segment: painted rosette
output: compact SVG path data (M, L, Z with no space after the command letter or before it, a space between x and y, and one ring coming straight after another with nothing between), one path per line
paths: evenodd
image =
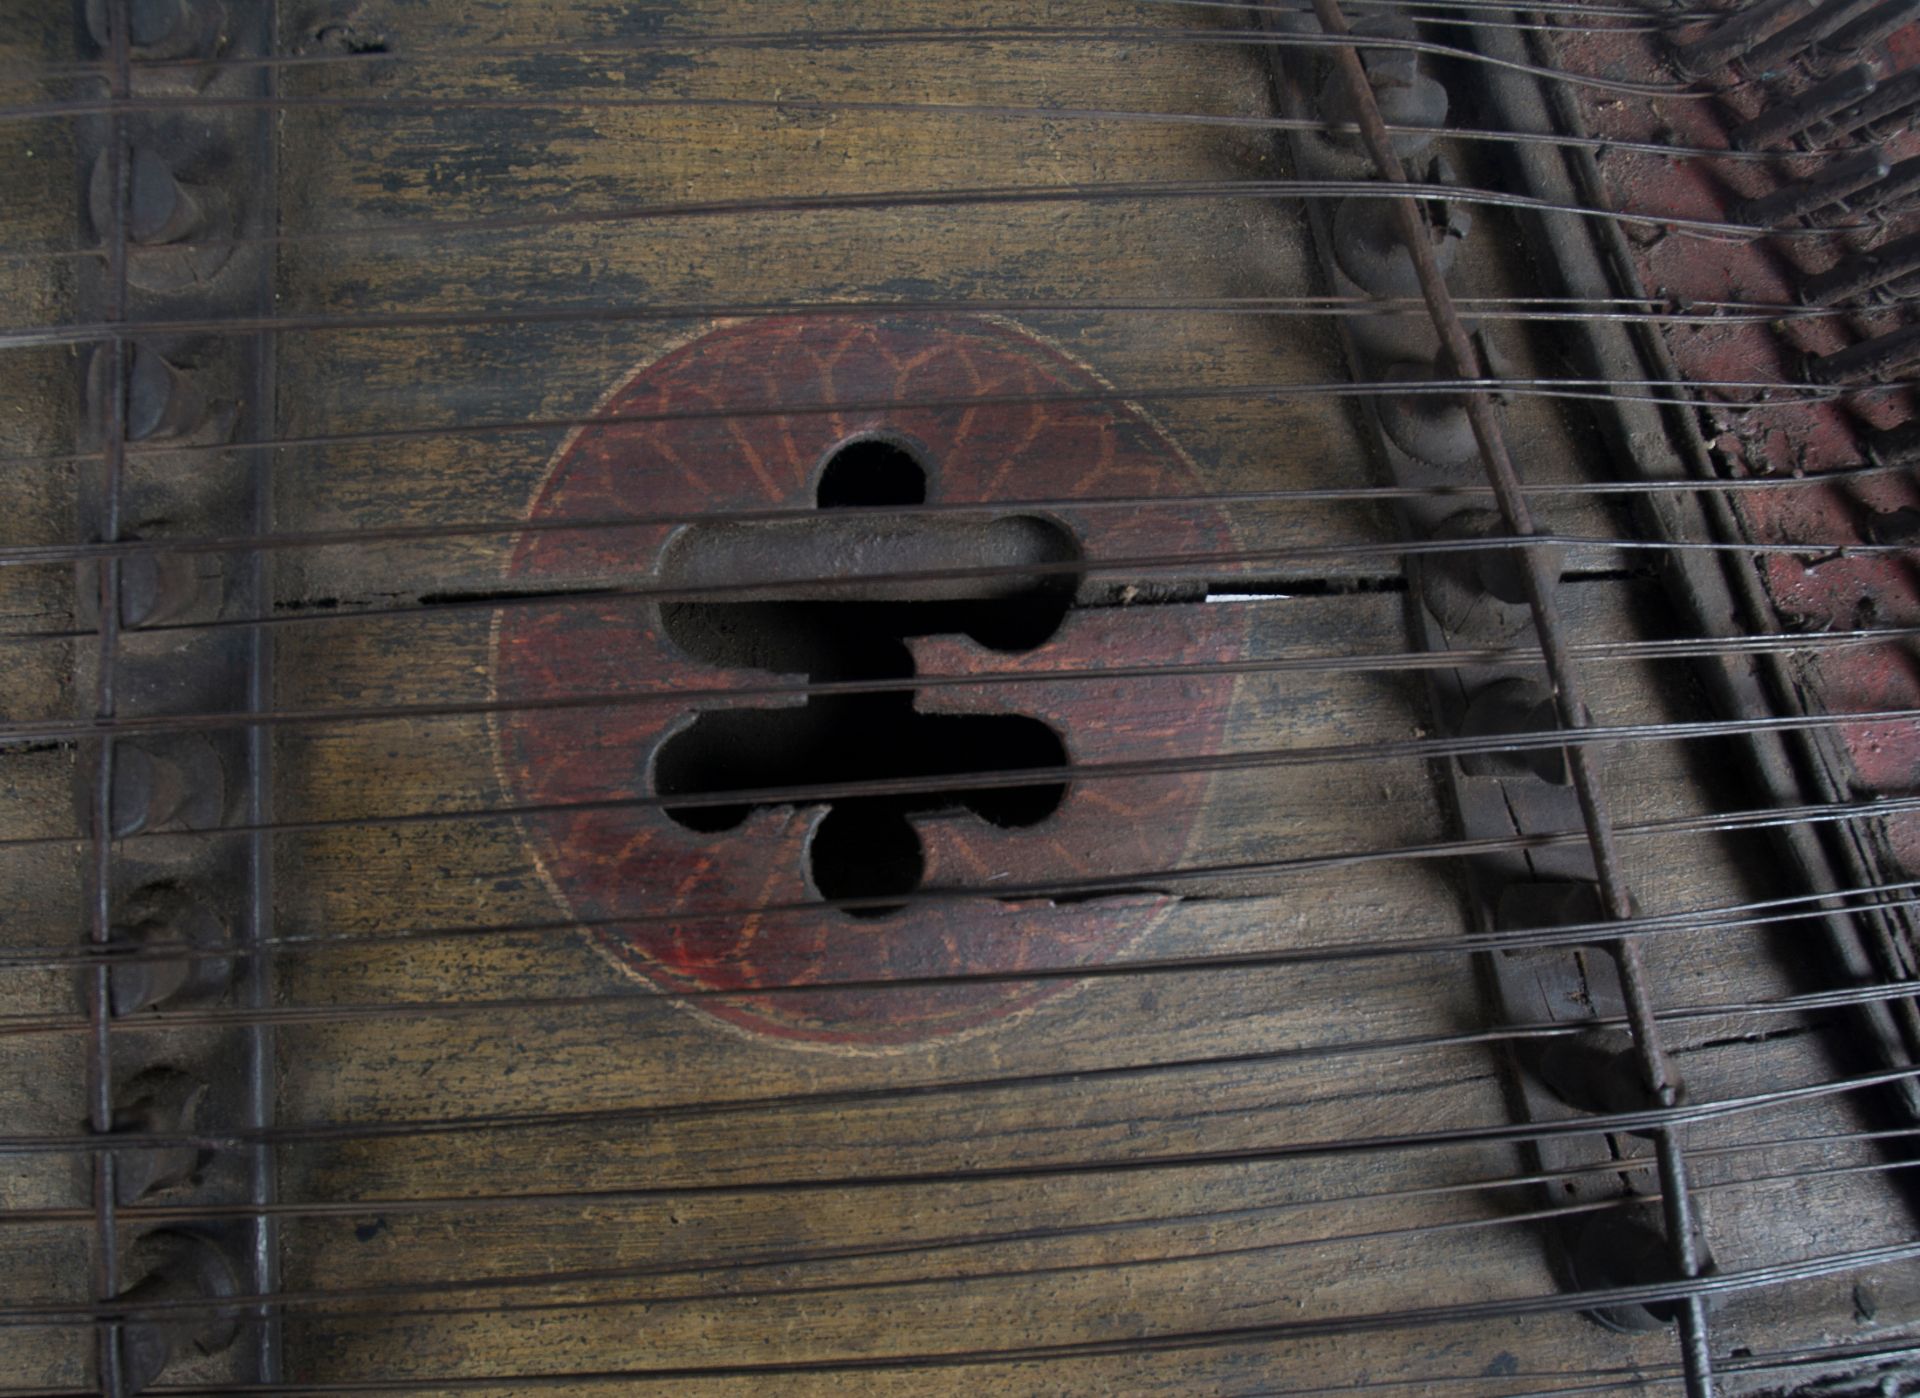
M1135 946L1179 892L1150 874L1182 864L1200 818L1209 778L1195 771L1069 780L1050 815L1022 827L1004 826L960 806L913 813L923 864L918 887L885 917L821 909L807 854L830 804L806 799L755 805L729 829L693 829L654 788L661 748L701 715L732 707L802 705L802 694L726 697L726 690L804 686L808 676L718 665L675 643L662 616L663 556L675 534L712 515L815 508L821 470L845 443L873 437L900 444L924 465L928 503L1035 514L1072 535L1086 563L1225 554L1232 540L1220 511L1185 499L1165 507L1088 508L1083 501L1116 497L1189 497L1200 488L1191 463L1142 411L1038 337L992 319L808 316L727 323L639 368L555 454L509 562L509 588L573 587L577 595L499 611L494 646L497 753L502 784L554 893L616 965L727 1024L794 1043L880 1049L975 1030L1073 987L1074 977L1020 979L1021 974L1101 965ZM1103 678L1113 668L1231 662L1244 644L1202 606L1071 608L1048 640L1023 650L995 650L962 634L909 639L915 676L1038 676L916 688L913 709L929 715L1020 715L1050 727L1072 768L1217 753L1233 688L1230 674ZM581 598L576 586L596 580L639 595ZM603 695L607 704L541 706L539 700Z

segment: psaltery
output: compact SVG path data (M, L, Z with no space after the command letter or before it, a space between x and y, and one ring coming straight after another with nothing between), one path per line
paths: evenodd
M1910 0L913 0L821 6L798 0L0 0L0 1394L989 1394L1882 1395L1920 1391L1920 985L1920 481L1920 4Z

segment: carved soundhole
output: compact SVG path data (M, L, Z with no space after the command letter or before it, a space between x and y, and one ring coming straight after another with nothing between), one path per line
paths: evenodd
M757 319L718 326L635 370L550 460L507 573L512 589L562 589L554 602L502 609L493 636L498 770L551 891L616 964L735 1027L817 1045L878 1049L969 1031L1072 989L1065 971L1106 961L1137 943L1177 897L1154 873L1177 865L1203 816L1208 777L1183 771L1115 776L1125 759L1218 750L1233 679L1189 670L1241 656L1245 638L1215 607L1137 604L1119 560L1229 551L1232 533L1218 510L1194 502L1192 466L1156 424L1054 348L1002 320L847 315ZM1175 497L1167 510L1108 504L1158 492Z
M909 637L952 633L1010 653L1039 648L1057 631L1076 584L1069 572L1020 573L1021 565L1063 565L1079 556L1078 543L1064 526L1032 515L874 513L874 508L919 505L927 498L928 471L910 445L882 436L863 436L838 447L825 462L817 488L818 522L700 525L681 533L669 550L661 574L668 587L693 586L728 575L772 582L746 599L662 604L665 635L690 654L721 668L799 675L828 688L797 707L706 711L668 740L657 756L652 781L662 795L709 796L734 790L801 789L847 783L893 782L930 789L832 799L806 847L807 876L824 899L857 900L911 893L921 882L925 857L909 817L913 812L959 808L1001 827L1031 826L1055 812L1066 791L1062 782L956 788L949 779L971 773L1061 768L1068 753L1047 723L1024 715L946 715L918 710ZM669 816L691 829L715 833L739 828L759 802L667 806ZM886 916L898 906L863 904L845 910L857 916Z

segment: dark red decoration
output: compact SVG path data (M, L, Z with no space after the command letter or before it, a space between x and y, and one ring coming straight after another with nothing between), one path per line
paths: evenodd
M923 890L980 890L980 895L920 900L885 918L856 918L837 910L755 911L819 899L807 878L806 845L826 806L763 806L730 831L689 830L656 805L603 804L651 794L651 763L661 743L714 700L509 710L496 723L501 773L514 805L546 809L522 819L557 894L617 963L666 990L720 992L687 1002L734 1025L784 1038L849 1046L901 1045L974 1028L1067 989L1072 980L1017 980L753 994L757 988L993 974L1101 964L1136 943L1171 901L1172 892L1123 890L1078 901L992 895L1052 881L1125 876L1180 864L1206 796L1207 777L1183 774L1072 782L1055 814L1026 829L1003 829L963 809L914 816L925 857ZM1013 326L989 319L790 317L725 325L641 368L604 403L603 419L566 441L531 506L534 521L811 508L821 467L840 443L875 432L911 444L928 466L929 501L967 503L1187 494L1197 489L1191 465L1151 421L1053 348ZM583 606L578 601L502 609L495 644L496 693L504 700L587 694L673 693L779 682L765 671L720 669L691 659L663 636L658 605L643 596ZM1217 751L1233 686L1230 676L1201 676L922 687L915 704L927 712L1024 714L1050 724L1075 766ZM1229 661L1245 643L1201 606L1072 609L1050 640L1026 652L994 652L961 635L911 640L917 674L1098 672L1109 666ZM673 524L527 532L512 555L509 585L518 589L600 578L628 586L654 577ZM1172 508L1050 508L1043 513L1072 530L1088 561L1226 552L1232 539L1218 510L1183 505ZM1058 401L806 412L812 404L1014 398Z

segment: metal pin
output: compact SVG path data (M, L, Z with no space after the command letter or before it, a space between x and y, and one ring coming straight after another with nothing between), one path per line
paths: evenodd
M1860 64L1820 83L1796 97L1773 106L1732 132L1730 138L1735 147L1745 150L1755 150L1782 143L1826 118L1861 103L1876 91L1877 80L1870 65Z
M1920 269L1920 233L1886 243L1879 248L1844 260L1828 271L1809 279L1803 288L1802 300L1809 305L1833 305L1854 299L1881 285Z
M209 1090L206 1083L182 1071L163 1067L140 1074L127 1085L124 1103L115 1109L113 1131L146 1134L181 1134L193 1132L198 1123L199 1112ZM195 1145L126 1145L114 1148L116 1203L131 1206L153 1192L190 1180L200 1168L208 1152Z
M1877 221L1888 222L1920 210L1920 190L1911 190L1904 195L1872 210L1873 216Z
M217 992L231 980L232 960L222 956L182 955L115 960L109 970L110 1009L117 1018L174 1000ZM129 910L130 924L114 928L114 938L145 954L157 947L184 947L200 952L219 950L230 944L227 928L213 909L170 886L153 886L134 896Z
M1392 136L1396 151L1404 159L1419 155L1446 125L1450 100L1445 85L1420 70L1416 50L1397 48L1362 49L1361 58L1384 119L1405 129ZM1320 94L1320 107L1330 125L1349 125L1357 120L1343 75L1332 71ZM1398 17L1363 24L1356 32L1406 39L1416 38L1415 27ZM1358 133L1337 132L1328 138L1342 145L1359 146Z
M217 39L223 17L220 6L212 0L127 0L124 10L130 48L139 57L180 57L192 52L209 50ZM103 51L110 46L107 17L109 0L86 0L85 16L90 36Z
M1490 598L1511 607L1526 604L1527 553L1542 555L1543 566L1550 575L1559 576L1563 562L1562 551L1554 545L1534 545L1524 549L1510 546L1471 551L1447 551L1420 558L1416 570L1423 602L1437 621L1450 632L1465 631ZM1454 513L1441 522L1431 536L1435 541L1478 538L1507 540L1511 538L1503 517L1492 509L1469 509Z
M1883 152L1876 148L1870 148L1855 155L1829 164L1816 174L1783 186L1770 194L1739 202L1730 208L1729 215L1733 221L1762 227L1773 227L1842 200L1854 193L1887 177L1892 170Z
M1852 346L1839 352L1814 359L1807 366L1808 377L1815 382L1825 384L1884 382L1888 376L1920 359L1920 325L1910 325Z
M203 575L203 570L218 570L222 565L218 559L175 551L142 551L121 559L118 594L121 626L129 629L180 620L192 614L205 601L217 596L218 578ZM89 624L97 625L100 591L99 562L87 559L76 566L77 612ZM138 534L127 532L122 539L138 539Z
M130 442L172 438L190 434L206 420L210 411L207 396L196 387L192 376L146 345L133 344L128 355L125 436ZM111 348L103 346L91 358L87 379L87 404L90 417L97 427L106 422Z
M1920 298L1920 272L1909 272L1881 284L1872 289L1864 299L1866 304L1874 306L1899 306Z
M1828 0L1819 9L1782 29L1748 51L1739 61L1739 66L1748 73L1756 76L1777 67L1859 19L1880 4L1883 0Z
M139 246L157 246L184 240L203 228L204 214L198 198L176 178L167 161L149 149L137 148L133 151L127 237ZM104 240L114 223L116 192L111 187L110 152L103 152L95 163L89 187L89 207L96 234Z
M1361 289L1379 297L1411 297L1420 294L1411 256L1401 238L1394 200L1355 195L1338 202L1333 217L1335 256L1341 270ZM1434 256L1444 274L1451 266L1460 244L1470 235L1474 221L1470 207L1448 196L1450 186L1434 181L1435 195L1420 201ZM1444 177L1452 173L1437 161L1434 174Z
M1811 13L1818 0L1764 0L1735 12L1700 38L1675 50L1674 59L1678 66L1690 75L1699 76L1722 68L1757 44L1768 34Z
M1920 463L1920 419L1916 419L1892 428L1875 431L1867 440L1867 456L1877 465L1896 466Z
M1652 1285L1677 1280L1668 1239L1658 1228L1615 1211L1594 1215L1582 1225L1569 1254L1574 1283L1579 1290L1606 1290L1635 1285ZM1679 1305L1668 1300L1603 1307L1587 1313L1611 1329L1634 1332L1652 1331L1671 1327L1678 1318ZM1702 1256L1698 1275L1711 1276L1718 1270L1710 1256ZM1715 1299L1709 1296L1704 1303L1711 1306ZM1704 1240L1698 1245L1704 1255Z
M1811 221L1822 226L1865 217L1920 191L1920 156L1895 163L1884 178L1830 209L1823 209L1812 216Z
M1489 737L1554 732L1560 727L1555 699L1542 685L1524 679L1505 679L1484 686L1470 700L1460 726L1461 737ZM1551 784L1565 785L1572 779L1564 747L1465 754L1457 759L1463 772L1470 776L1504 777L1531 774Z
M1901 129L1911 120L1910 109L1920 102L1920 67L1902 71L1881 84L1855 106L1838 112L1830 121L1814 124L1807 137L1816 144L1825 144L1842 139L1849 133L1864 129L1869 139L1879 139L1885 134Z
M123 559L120 574L120 605L122 626L130 628L159 624L182 617L191 611L205 591L195 557L187 554L146 552Z
M1434 466L1457 467L1477 461L1478 448L1463 400L1459 395L1424 393L1384 395L1373 404L1383 430L1392 442L1410 456ZM1432 365L1403 362L1387 368L1385 382L1427 382L1433 378Z
M114 747L109 829L115 839L173 823L189 830L212 829L220 824L225 805L224 767L210 743L196 736L168 744L164 751L123 740ZM77 766L77 802L84 828L92 834L91 770L97 761L97 750Z
M1818 45L1824 62L1835 64L1856 59L1868 49L1878 46L1893 33L1920 18L1920 0L1887 0L1878 7Z
M1563 1102L1579 1110L1597 1114L1640 1111L1661 1105L1639 1071L1631 1035L1615 1029L1594 1029L1583 1033L1547 1040L1531 1055L1530 1071Z
M1887 511L1874 511L1867 523L1865 532L1870 541L1877 544L1903 546L1920 543L1920 509L1909 506Z
M239 1328L239 1309L196 1308L129 1316L119 1334L122 1371L127 1390L135 1393L151 1385L178 1359L192 1352L211 1356L231 1346ZM135 1250L151 1263L144 1278L119 1296L118 1301L135 1306L159 1303L202 1303L239 1295L238 1273L224 1251L209 1239L194 1234L165 1232L149 1234L138 1242Z
M1496 911L1496 925L1500 930L1535 929L1606 921L1607 917L1599 887L1590 881L1515 882L1502 889Z

